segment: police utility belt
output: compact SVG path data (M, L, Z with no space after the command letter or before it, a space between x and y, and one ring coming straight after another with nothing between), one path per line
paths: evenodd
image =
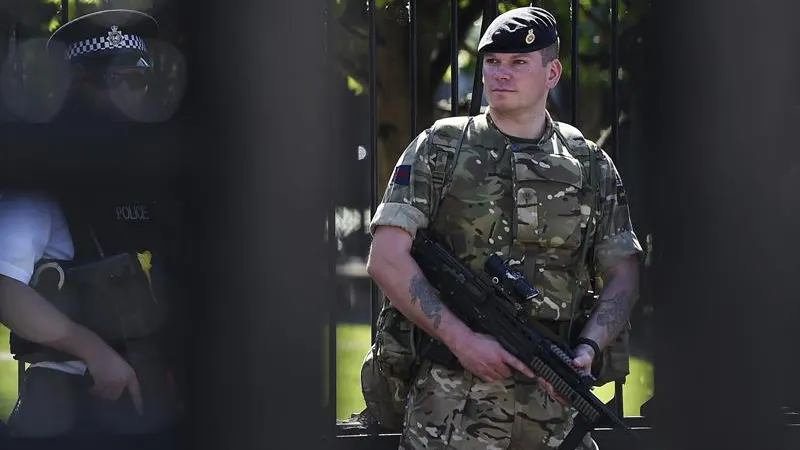
M137 342L153 336L164 321L164 313L153 292L149 278L136 253L123 253L87 263L75 263L70 261L42 260L36 266L30 285L61 312L73 321L92 331L117 350L124 352ZM11 340L11 351L16 359L28 362L76 360L76 357L33 343L12 333Z

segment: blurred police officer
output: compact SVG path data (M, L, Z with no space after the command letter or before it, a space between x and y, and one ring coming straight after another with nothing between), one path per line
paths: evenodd
M0 195L0 316L12 331L11 352L17 360L30 364L22 381L19 400L8 422L13 436L40 437L73 434L136 434L163 431L175 424L179 407L174 384L174 335L167 333L173 324L171 316L180 255L175 206L162 203L158 185L130 186L132 179L112 183L98 175L97 180L87 180L86 189L40 190L5 190ZM137 11L105 10L77 18L58 29L47 44L53 57L66 59L73 74L71 89L63 113L80 115L66 118L82 124L87 133L102 132L105 124L130 117L147 93L147 79L153 67L146 40L156 36L159 26L152 17Z

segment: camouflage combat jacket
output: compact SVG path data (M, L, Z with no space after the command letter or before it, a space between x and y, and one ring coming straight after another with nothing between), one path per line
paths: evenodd
M589 287L589 273L582 261L584 256L598 274L612 267L625 256L640 253L641 247L632 228L621 178L609 156L570 125L554 122L547 114L547 126L542 138L535 142L506 136L492 123L489 113L471 118L458 117L439 120L410 144L398 160L382 201L371 222L371 234L380 226L397 226L415 236L419 229L428 228L471 270L479 274L489 254L498 253L512 266L517 266L542 293L531 314L542 320L568 321L572 319L578 302ZM408 392L419 363L415 326L385 299L376 324L376 338L362 365L361 382L368 417L389 430L398 430L401 426ZM629 372L626 332L622 332L615 343L606 348L599 360L598 383L624 378Z
M578 297L589 288L588 271L579 263L582 238L588 229L589 262L599 274L613 266L625 256L641 253L641 247L633 230L621 178L609 156L570 125L553 121L548 113L544 135L537 142L504 135L493 123L488 112L470 119L463 117L441 119L412 142L399 159L383 198L371 222L371 233L379 226L390 225L402 228L414 236L419 228L430 228L464 264L479 274L488 255L498 253L513 266L517 266L542 294L531 313L543 320L570 320ZM590 185L589 152L596 152L596 190ZM588 223L594 207L594 221Z

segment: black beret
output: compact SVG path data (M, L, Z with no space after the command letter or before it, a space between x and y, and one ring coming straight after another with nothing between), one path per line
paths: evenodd
M56 30L47 42L47 51L57 56L62 55L68 61L115 67L136 67L147 68L151 66L150 59L147 49L146 40L158 36L159 26L154 17L138 11L118 9L100 11L84 15L68 22Z
M552 14L542 8L534 7L520 7L508 11L498 16L487 28L478 45L478 52L507 53L523 53L534 52L554 44L558 38L556 19Z

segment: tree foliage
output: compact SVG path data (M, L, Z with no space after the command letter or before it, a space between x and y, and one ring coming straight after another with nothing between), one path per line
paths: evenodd
M158 0L68 0L64 1L60 0L6 0L1 8L4 15L26 31L25 35L48 35L62 25L62 7L66 2L67 10L67 20L72 20L80 16L102 9L115 8L136 10L146 12L151 11L162 3Z
M387 180L394 163L412 138L439 115L448 113L436 110L436 91L451 80L450 67L450 0L416 0L416 62L416 98L411 98L411 47L409 27L409 0L376 0L377 53L376 58L377 79L379 180ZM586 134L595 139L613 122L609 96L611 55L610 0L579 0L578 33L580 100L578 113L579 124ZM370 73L368 0L331 0L331 24L333 28L333 48L336 54L341 82L358 95L368 96ZM618 30L621 89L626 89L641 70L644 19L650 7L650 1L619 0L619 23ZM17 23L24 36L46 36L62 24L61 0L6 0L2 13ZM569 121L570 80L572 76L571 0L542 0L535 3L553 12L558 18L564 68L562 81L549 107L556 117ZM475 49L478 41L484 2L480 0L457 0L459 13L457 34L458 38L460 77L471 77L475 70ZM104 7L125 8L151 12L169 4L167 0L67 0L70 19ZM527 0L499 1L499 12L530 4ZM412 101L417 110L416 124L410 123ZM467 92L461 92L464 104ZM467 113L462 107L457 113Z
M375 63L377 71L379 180L386 181L396 161L410 140L436 117L435 94L441 84L450 82L450 0L416 0L416 57L417 95L415 100L418 113L416 124L411 123L411 98L409 2L398 0L377 0L375 13L377 50ZM580 0L578 20L579 80L580 86L579 125L590 137L598 138L602 129L609 126L613 120L609 96L611 57L610 0ZM370 67L368 2L361 0L336 0L333 10L334 44L342 79L357 95L368 95ZM618 32L620 71L620 87L625 87L640 70L644 18L649 8L649 1L619 0ZM479 36L484 1L458 0L459 18L457 34L461 75L475 73L475 50ZM572 47L571 24L571 2L567 0L544 0L536 3L553 12L559 24L564 72L560 86L561 98L569 99L569 88L572 71L570 51ZM562 120L569 120L569 100L550 103L551 112ZM499 2L499 12L531 4L525 0ZM462 107L456 113L465 114L467 110Z

